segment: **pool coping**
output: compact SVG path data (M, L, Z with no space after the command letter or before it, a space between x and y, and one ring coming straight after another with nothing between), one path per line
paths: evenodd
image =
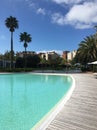
M71 74L66 74L52 73L32 73L34 74L38 74L42 75L40 74L45 75L53 75L66 76L70 76L72 78L73 82L71 87L67 94L57 103L55 107L50 110L50 112L48 112L38 123L37 122L35 126L30 129L33 130L46 130L46 129L52 121L62 109L66 103L70 98L74 90L75 86L75 80Z

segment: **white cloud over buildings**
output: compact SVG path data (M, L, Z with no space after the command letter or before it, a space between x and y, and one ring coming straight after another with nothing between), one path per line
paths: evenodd
M81 4L76 4L71 7L70 8L67 13L63 15L63 14L57 12L57 13L52 14L52 17L51 18L53 23L56 23L60 25L70 25L75 27L76 28L82 29L86 28L90 28L94 26L92 25L97 23L97 1L93 2L85 2ZM66 0L62 0L64 1Z
M51 0L57 3L58 4L74 4L82 2L84 0Z

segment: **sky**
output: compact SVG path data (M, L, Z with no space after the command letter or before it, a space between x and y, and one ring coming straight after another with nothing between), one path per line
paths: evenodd
M45 51L50 51L54 50L59 53L66 50L70 51L75 50L79 49L78 48L79 43L87 36L89 36L95 33L95 31L94 26L97 25L97 0L0 0L0 53L5 53L6 51L10 51L10 33L9 29L5 26L5 22L6 18L12 16L17 18L19 24L19 28L15 30L14 35L14 50L15 52L24 51L23 43L19 41L19 37L20 33L26 32L31 35L32 39L32 42L28 44L27 50L30 51L40 52Z

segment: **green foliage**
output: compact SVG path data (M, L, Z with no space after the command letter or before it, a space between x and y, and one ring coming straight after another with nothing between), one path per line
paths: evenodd
M20 34L20 42L24 42L25 54L25 58L24 56L25 59L24 64L25 62L24 66L26 70L27 64L27 60L26 57L27 59L26 53L26 49L28 46L27 42L28 43L30 43L32 40L31 36L29 36L31 35L26 33L28 32L24 32Z
M97 72L97 65L93 65L93 72Z
M37 67L37 66L40 62L40 57L38 55L35 55L31 56L27 56L26 59L26 67L29 68ZM16 68L24 68L25 66L25 58L18 57L16 61Z
M3 54L0 54L0 59L3 59L4 58Z
M0 72L10 72L8 73L13 72L31 72L35 69L31 68L26 68L24 71L24 68L12 68L14 69L6 68L0 68Z
M18 29L18 20L14 17L11 16L9 17L5 20L5 24L7 28L10 28L8 29L12 32L14 32L17 27Z
M7 51L6 51L4 55L4 59L6 60L10 60L11 52Z
M54 59L49 59L48 62L49 65L52 66L56 66L60 64L61 64L62 58L60 57L58 57Z
M74 59L75 61L75 62L83 64L87 64L88 63L96 60L97 58L97 42L95 36L94 34L94 36L90 36L89 38L89 36L84 39L84 41L82 41L79 45L79 49L78 47L77 53Z
M32 56L27 56L26 61L27 59L27 66L28 68L37 67L37 66L40 62L40 57L38 55L34 55Z
M23 68L24 66L24 58L18 57L16 60L16 68Z
M27 34L27 32L22 32L24 33L20 33L20 42L24 42L24 43L25 52L28 45L27 43L29 43L33 40L32 39L30 34Z
M62 58L61 57L61 61L60 65L64 66L64 64L65 66L67 61Z

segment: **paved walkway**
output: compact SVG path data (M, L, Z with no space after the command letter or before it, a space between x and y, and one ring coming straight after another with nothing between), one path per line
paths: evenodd
M70 99L65 105L63 109L61 111L51 123L46 130L97 130L97 79L92 75L94 74L73 74L71 75L75 78L76 84L76 86L74 91Z

